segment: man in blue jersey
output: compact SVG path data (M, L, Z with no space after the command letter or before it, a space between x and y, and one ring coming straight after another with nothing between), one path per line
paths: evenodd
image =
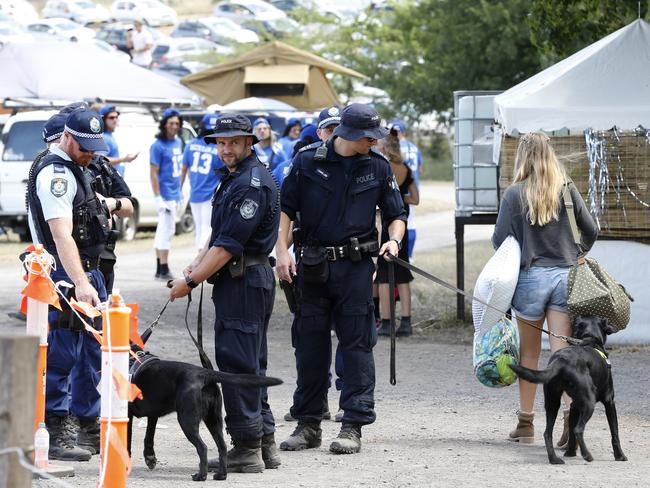
M105 155L111 164L122 177L124 177L125 167L124 163L129 163L136 159L139 153L133 154L128 154L121 158L119 154L119 149L113 134L118 125L120 113L114 105L105 105L100 108L99 113L103 118L105 129L103 136L105 142L108 150Z
M394 120L388 126L397 130L400 141L400 145L403 161L411 170L419 191L420 176L419 171L422 165L422 154L418 147L413 143L407 139L406 128L405 122L401 120ZM412 257L416 236L416 232L414 220L415 206L411 205L410 208L407 226L408 238L408 256Z
M289 159L291 155L286 153L280 143L276 141L269 122L267 119L260 117L255 120L253 124L253 129L255 134L259 141L254 147L255 152L261 163L265 165L268 169L272 171L280 164Z
M190 205L195 225L196 249L200 249L206 244L211 232L211 216L212 208L211 199L218 183L217 170L224 165L219 157L216 144L207 144L203 138L212 132L217 118L217 114L206 114L202 119L200 132L198 137L190 141L185 148L183 155L183 166L181 178L181 186L184 182L189 171L190 191Z
M166 281L173 278L168 265L169 252L171 245L171 240L175 230L175 219L179 202L182 200L181 185L181 180L183 153L183 146L182 141L178 135L182 125L182 119L179 112L171 107L163 112L162 118L159 124L159 132L156 136L157 140L150 146L150 176L152 188L158 208L158 222L154 242L157 261L157 265L155 277Z

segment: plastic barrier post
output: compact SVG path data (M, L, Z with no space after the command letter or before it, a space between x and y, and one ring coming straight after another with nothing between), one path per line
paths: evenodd
M100 463L102 470L105 462L106 466L104 481L100 488L126 488L127 472L127 466L118 446L110 441L106 450L106 436L110 436L110 430L115 429L117 433L117 438L125 449L127 440L128 410L128 399L118 393L119 385L114 378L114 371L128 382L129 356L129 325L131 309L125 306L118 290L114 289L108 309L103 312L103 331L101 397L101 414Z

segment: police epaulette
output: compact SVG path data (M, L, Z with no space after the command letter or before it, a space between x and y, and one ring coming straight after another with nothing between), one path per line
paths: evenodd
M253 167L251 170L251 174L250 185L251 187L260 188L261 186L261 177L260 168L258 167Z
M322 141L318 141L303 147L299 149L298 153L302 152L320 147L323 143Z
M380 151L374 147L373 146L370 150L373 154L379 156L387 162L390 163L390 162L386 156Z

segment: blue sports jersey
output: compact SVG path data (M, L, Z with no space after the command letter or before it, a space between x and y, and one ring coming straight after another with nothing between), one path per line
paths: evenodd
M159 172L158 177L160 190L160 194L164 200L170 201L175 200L180 200L182 196L181 191L181 176L183 153L182 141L179 137L172 140L166 140L158 139L151 145L150 152L150 164L159 167Z
M300 140L299 138L295 139L292 139L287 136L280 138L278 142L280 143L284 151L288 158L291 158L293 154L293 150L296 143Z
M261 148L259 144L255 145L254 149L259 161L266 166L272 171L280 164L289 159L289 158L282 147L282 145L277 142L265 148Z
M400 148L404 163L411 169L414 179L419 186L419 170L422 164L422 156L420 151L418 147L413 143L405 139L400 141Z
M280 188L285 178L289 173L291 169L291 165L292 161L290 160L286 160L278 165L272 172L273 176L277 183Z
M106 131L103 134L104 140L108 148L108 150L105 155L110 158L119 158L119 149L112 132ZM125 170L124 162L113 166L123 178Z
M183 165L189 168L190 194L190 202L195 203L205 202L211 199L218 182L216 170L223 166L223 162L218 155L217 146L214 144L206 144L200 136L190 141L185 148L183 155Z

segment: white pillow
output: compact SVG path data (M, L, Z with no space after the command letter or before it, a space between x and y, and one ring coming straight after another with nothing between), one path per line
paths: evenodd
M487 263L480 274L474 288L474 297L478 298L496 308L505 312L510 308L512 299L518 280L520 267L521 251L517 240L512 236L508 236ZM472 308L473 320L476 333L481 334L491 329L501 318L503 314L476 301L472 301Z

